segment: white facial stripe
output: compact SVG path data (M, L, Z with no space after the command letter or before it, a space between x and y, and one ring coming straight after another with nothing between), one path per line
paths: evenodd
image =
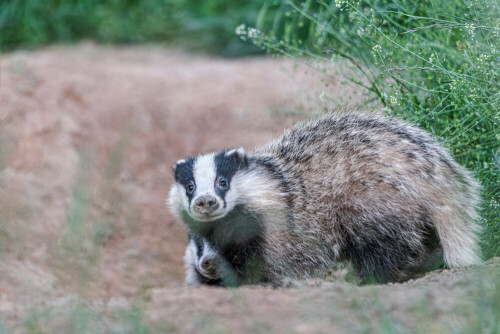
M203 240L204 244L202 259L205 257L214 258L216 254L215 250L212 248L211 247L209 243L205 240Z
M194 265L198 262L197 247L195 242L193 241L195 240L190 240L186 250L186 256L190 265Z
M214 161L214 154L207 154L209 155L202 156L196 159L193 172L194 178L196 184L195 197L206 194L215 195L214 185L216 177L216 167Z

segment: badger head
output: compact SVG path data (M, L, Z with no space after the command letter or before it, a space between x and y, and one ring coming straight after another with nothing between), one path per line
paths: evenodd
M194 234L189 233L188 236L189 241L184 258L184 263L186 270L186 282L188 286L197 286L201 284L215 285L219 283L219 277L217 269L217 253L211 246L206 239Z
M232 183L233 179L238 172L245 170L248 166L248 159L242 148L225 151L214 154L209 154L197 157L189 157L176 163L173 169L175 182L170 191L169 202L170 207L175 216L185 221L186 219L193 220L197 222L211 222L222 218L232 211L238 203L238 196L236 188Z

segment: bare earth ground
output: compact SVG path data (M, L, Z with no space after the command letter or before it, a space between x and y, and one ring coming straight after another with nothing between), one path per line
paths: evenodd
M253 287L234 289L202 288L188 291L182 287L183 275L182 260L186 239L184 228L173 220L164 203L172 180L171 165L182 157L230 147L242 146L248 150L279 135L282 130L311 113L336 104L354 106L362 104L361 92L343 85L339 79L326 82L306 68L282 59L260 58L226 60L203 57L157 48L107 48L84 44L78 46L3 55L0 62L0 322L0 332L24 333L169 332L207 333L254 332L340 333L347 332L457 332L500 331L498 321L500 264L494 259L485 267L433 272L423 278L403 284L359 287L342 279L345 269L325 280L291 282L288 290Z

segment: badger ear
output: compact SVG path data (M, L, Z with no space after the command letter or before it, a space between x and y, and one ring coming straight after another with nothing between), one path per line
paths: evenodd
M180 160L174 164L172 168L173 173L174 177L177 173L177 172L179 165L180 165L186 162L184 159L182 160Z
M228 157L230 156L234 158L235 159L237 164L241 167L246 167L248 164L248 160L247 155L244 150L244 149L240 147L240 148L230 150L226 152L225 156Z
M195 158L190 156L185 159L181 160L178 161L172 168L173 174L176 181L178 180L180 176L184 175L185 177L189 177L189 175L193 173L192 172L193 167Z

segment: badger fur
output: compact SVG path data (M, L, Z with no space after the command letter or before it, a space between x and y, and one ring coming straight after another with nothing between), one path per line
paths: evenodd
M474 265L481 262L478 244L477 208L479 201L479 186L468 171L456 163L447 150L427 133L401 121L376 116L350 113L341 115L329 114L319 119L300 124L285 132L281 138L248 154L239 148L180 160L174 167L175 182L170 191L169 204L174 215L188 226L189 231L205 239L228 266L218 273L224 284L265 283L279 284L284 277L307 278L317 274L344 260L350 261L360 280L374 279L384 282L404 281L428 269L433 259L440 258L450 267Z

